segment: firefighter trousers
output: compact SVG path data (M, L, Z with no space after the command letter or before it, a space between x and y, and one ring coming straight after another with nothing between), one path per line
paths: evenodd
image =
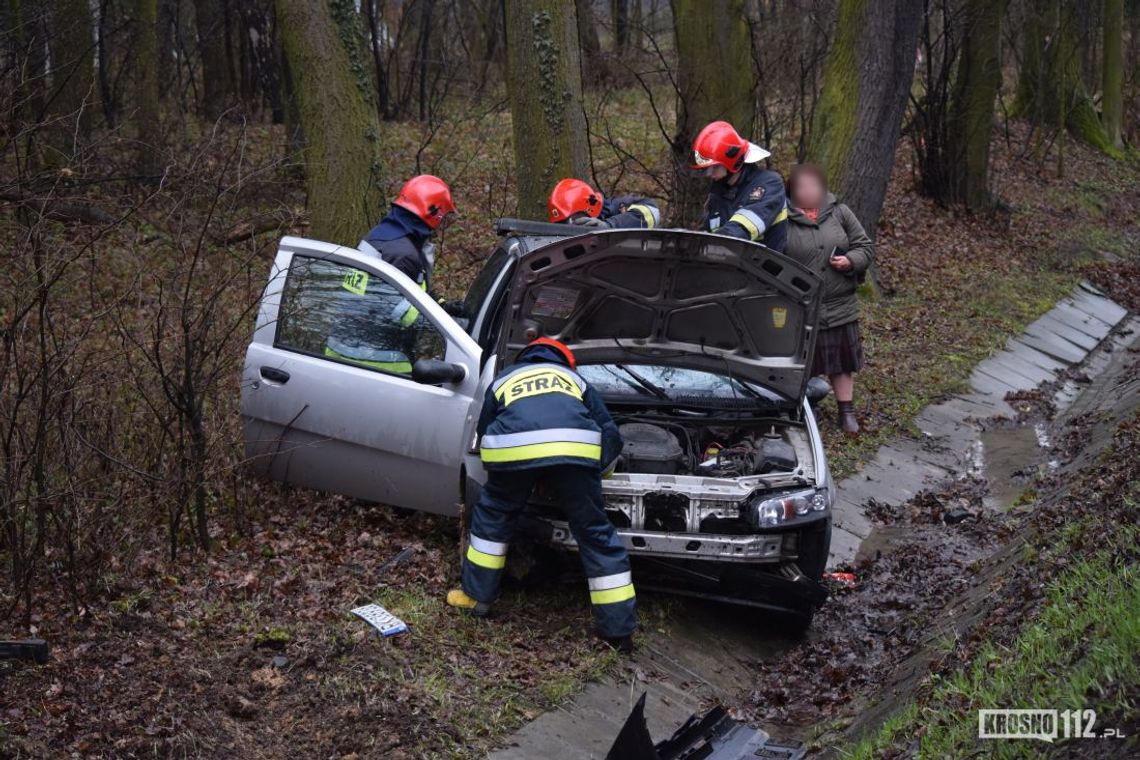
M518 519L536 483L540 480L550 489L563 510L575 539L588 584L596 629L602 637L613 638L630 635L636 627L636 602L627 552L604 512L600 473L596 468L572 465L557 465L523 470L492 470L471 515L468 549L462 562L462 590L477 601L490 603L497 597L508 549Z

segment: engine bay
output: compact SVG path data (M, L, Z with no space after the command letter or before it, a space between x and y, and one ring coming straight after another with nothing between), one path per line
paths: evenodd
M794 434L802 432L799 428L773 421L728 421L710 425L704 420L686 422L658 417L616 415L624 446L616 471L636 474L697 476L717 478L735 478L776 473L791 473L799 469L800 457L791 439Z

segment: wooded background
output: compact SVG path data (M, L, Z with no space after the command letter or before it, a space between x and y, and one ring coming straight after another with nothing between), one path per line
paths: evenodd
M459 291L488 248L489 222L496 215L542 216L548 189L562 176L579 176L607 192L637 191L660 199L670 225L692 225L699 215L705 185L689 171L691 137L708 120L725 119L774 153L770 165L781 171L804 159L824 165L833 189L874 236L891 175L903 160L918 192L967 214L1007 213L991 165L991 142L1003 138L1018 159L1063 176L1074 140L1121 161L1133 161L1140 136L1140 3L1135 0L581 0L233 0L5 0L0 6L0 194L4 262L0 293L0 545L11 589L0 600L30 616L36 583L50 569L78 607L146 526L162 524L171 557L187 544L208 548L219 514L239 524L257 489L241 476L233 407L240 358L274 239L291 231L352 246L378 219L406 176L429 170L456 184L460 229L450 232L440 286Z

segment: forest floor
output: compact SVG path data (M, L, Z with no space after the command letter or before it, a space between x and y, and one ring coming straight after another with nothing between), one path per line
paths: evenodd
M481 756L521 723L572 695L585 681L620 666L618 658L591 638L589 604L580 587L507 592L490 624L453 615L442 600L458 573L458 535L456 522L267 484L247 483L240 490L240 530L218 518L213 551L168 557L161 526L136 539L140 550L110 562L110 572L78 610L52 581L40 590L29 630L3 623L3 637L35 635L50 641L53 659L45 666L0 661L0 757L74 756L347 757ZM1090 278L1123 305L1139 309L1140 170L1071 146L1064 178L1057 178L1053 166L1015 157L1025 137L1014 125L1012 138L995 140L995 179L1006 210L983 217L962 216L914 195L909 146L902 144L879 232L876 255L885 292L865 298L862 321L869 364L859 378L857 401L865 432L857 439L840 437L828 411L822 417L834 474L848 475L886 440L911 429L916 411L961 387L974 364L1047 309L1082 277ZM428 170L452 178L465 216L444 238L437 282L448 296L461 294L494 240L488 222L513 206L508 130L499 115L468 118L464 133L429 144L416 164L423 135L410 127L390 130L390 177ZM382 640L346 611L363 602L380 602L410 624L410 634ZM301 202L296 179L281 175L275 190L249 200L268 208L296 208ZM615 134L634 151L658 138L641 116L615 120ZM678 609L677 601L648 594L638 597L644 626L654 626ZM653 177L637 172L622 176L622 191L654 193ZM236 420L237 377L231 391L214 402ZM602 180L615 180L625 170L602 157ZM259 240L266 271L273 239Z

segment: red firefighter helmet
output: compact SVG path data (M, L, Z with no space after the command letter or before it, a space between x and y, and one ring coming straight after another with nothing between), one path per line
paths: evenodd
M418 175L408 180L401 189L394 203L410 211L419 217L432 229L437 229L447 215L456 211L449 187L444 181L434 175Z
M576 369L576 359L572 351L564 344L558 340L546 337L541 337L532 341L527 345L527 349L538 346L547 346L552 348L559 352L564 358L571 369Z
M604 199L601 193L596 191L587 183L577 179L568 178L559 181L550 194L548 203L549 221L554 222L563 222L570 219L575 213L583 212L592 217L598 217L602 210Z
M694 161L691 167L695 169L703 169L715 164L719 164L732 173L738 172L745 163L754 163L768 157L771 153L744 138L727 121L714 121L705 126L698 134L693 143Z

